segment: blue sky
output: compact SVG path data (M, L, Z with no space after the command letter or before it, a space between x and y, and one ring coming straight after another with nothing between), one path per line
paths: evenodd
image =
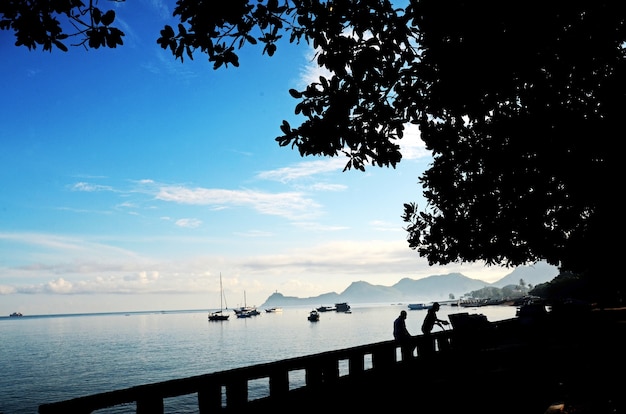
M282 43L274 57L261 56L261 46L241 50L241 67L215 71L203 54L181 64L155 43L161 28L169 22L174 2L140 1L117 4L118 22L126 34L122 48L95 50L71 48L69 52L16 49L12 32L0 31L2 110L0 136L0 316L19 310L26 314L219 308L219 273L222 277L228 306L246 303L260 305L273 291L300 298L341 291L357 280L389 286L405 277L416 278L454 272L492 282L510 273L511 269L473 265L432 267L408 247L401 217L404 202L415 201L423 205L418 177L431 161L413 127L401 142L404 158L398 168L342 172L345 158L300 157L296 150L279 147L275 141L282 119L299 124L293 112L296 102L288 93L289 88L302 88L319 73L311 61L312 49Z

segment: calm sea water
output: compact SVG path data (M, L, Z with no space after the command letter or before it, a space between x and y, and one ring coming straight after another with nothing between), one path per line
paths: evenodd
M0 414L36 413L40 404L155 382L197 375L392 339L392 322L407 305L354 304L351 313L322 312L320 322L313 323L306 320L311 307L284 307L280 313L266 313L250 318L236 318L233 312L229 321L219 322L207 321L207 311L151 312L120 314L102 314L8 317L0 318ZM516 309L512 306L491 306L471 309L443 306L437 315L442 319L451 313L466 312L484 314L490 322L514 317ZM173 413L196 412L195 396L166 400L166 410ZM408 311L407 326L411 334L418 334L426 311ZM99 413L134 413L135 406L99 411Z

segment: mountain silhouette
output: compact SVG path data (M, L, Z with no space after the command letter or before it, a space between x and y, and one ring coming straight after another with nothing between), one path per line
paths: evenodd
M539 262L532 265L522 266L515 268L512 272L501 279L491 284L492 286L500 288L509 285L518 285L522 279L526 285L532 284L531 285L535 286L541 283L544 283L553 279L560 273L557 267L550 265L545 262Z
M448 300L452 295L456 298L488 286L500 288L509 285L518 285L522 279L526 285L535 285L549 281L558 275L558 268L542 262L533 265L516 267L513 271L494 283L490 283L477 279L470 278L460 273L452 273L440 275L434 275L419 279L403 278L392 286L374 285L364 281L353 282L341 293L332 292L313 297L302 298L286 296L277 292L271 294L260 307L310 305L315 306L330 305L341 302L360 303L389 303L402 302L415 303Z

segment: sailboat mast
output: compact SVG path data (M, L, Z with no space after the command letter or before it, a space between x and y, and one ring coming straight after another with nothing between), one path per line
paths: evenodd
M220 311L224 310L223 309L223 295L222 280L222 276L220 271Z

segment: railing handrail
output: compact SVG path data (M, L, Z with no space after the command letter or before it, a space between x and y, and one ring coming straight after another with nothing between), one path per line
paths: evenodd
M348 360L349 370L344 376L353 378L366 371L364 361L366 356L371 356L371 370L379 370L391 367L402 362L402 357L397 357L401 344L393 340L380 342L265 363L184 378L165 381L79 397L69 400L39 405L39 414L64 413L91 413L96 410L126 404L137 403L137 414L163 412L163 399L197 393L200 413L216 412L223 408L222 387L226 389L226 406L230 408L248 403L247 381L269 378L270 389L267 397L279 398L290 392L289 371L305 370L305 388L317 386L339 379L339 362ZM446 330L426 336L422 335L411 337L405 345L417 350L417 354L408 358L421 357L444 352L450 348L451 330Z

